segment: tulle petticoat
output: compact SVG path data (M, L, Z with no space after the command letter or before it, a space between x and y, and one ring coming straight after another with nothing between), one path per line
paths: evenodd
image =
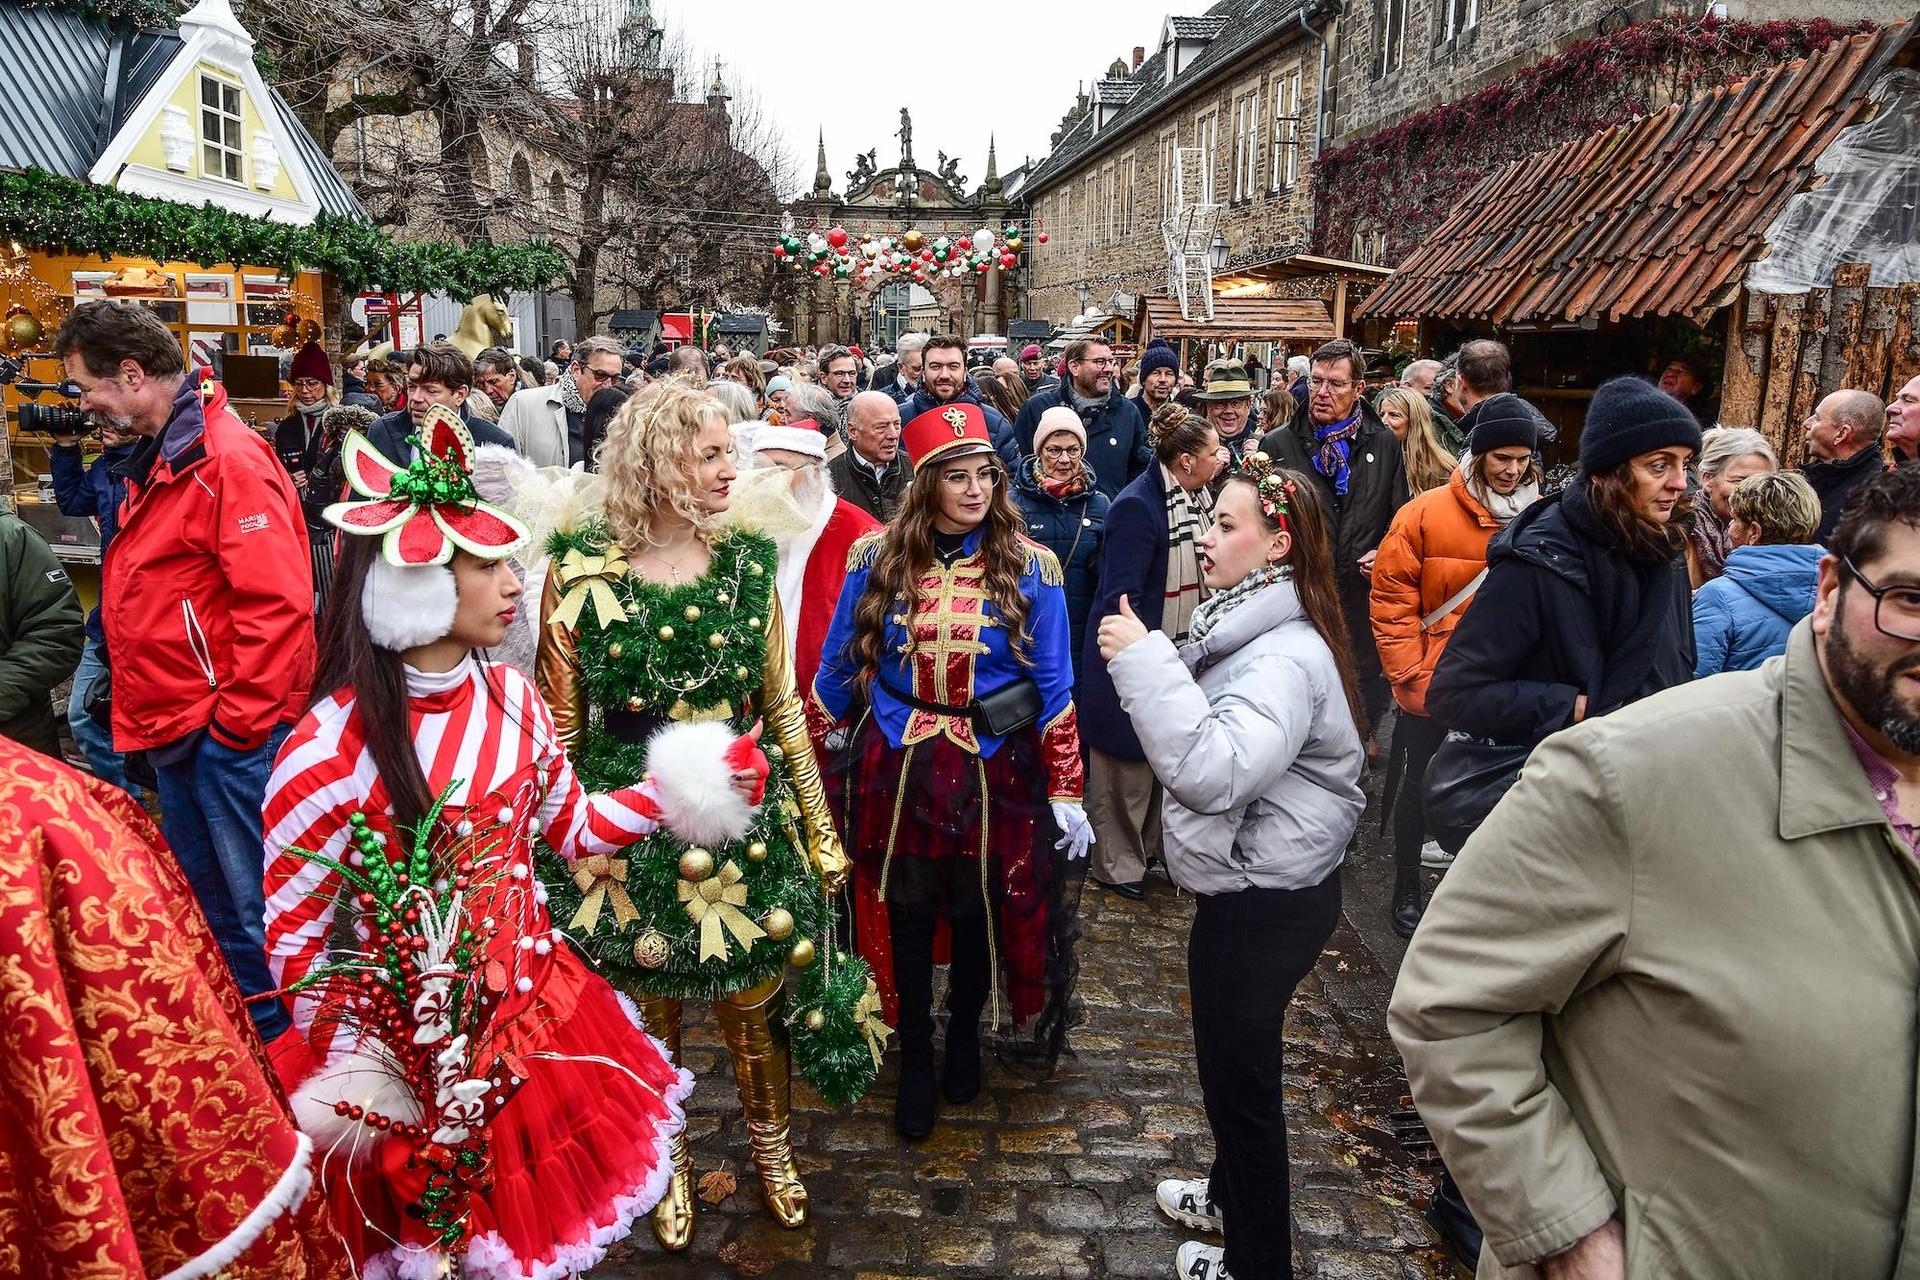
M637 1010L565 949L559 949L553 973L524 1018L538 1021L520 1049L529 1074L489 1130L495 1182L483 1201L476 1196L463 1262L467 1280L560 1280L596 1265L664 1195L671 1175L670 1140L685 1124L682 1104L694 1079L673 1064L663 1046L640 1028ZM418 1220L409 1217L375 1161L348 1172L337 1158L320 1171L336 1222L368 1280L428 1280L445 1274L439 1253Z

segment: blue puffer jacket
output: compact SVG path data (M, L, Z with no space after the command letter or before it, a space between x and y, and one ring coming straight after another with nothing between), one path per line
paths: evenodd
M1755 669L1770 657L1784 653L1791 628L1811 611L1815 597L1818 563L1825 552L1820 545L1786 544L1735 547L1728 557L1723 575L1704 584L1693 597L1693 622L1697 649L1695 676Z
M1087 460L1096 474L1098 488L1111 499L1153 463L1146 418L1139 403L1123 395L1116 386L1111 389L1107 400L1080 418L1087 435ZM1033 436L1043 412L1062 403L1074 408L1065 383L1035 392L1026 402L1012 427L1021 454L1030 458L1035 452Z
M1098 587L1099 559L1110 501L1096 486L1093 470L1082 463L1086 485L1080 493L1064 499L1051 495L1040 485L1038 459L1025 459L1015 473L1012 496L1026 522L1026 537L1052 551L1063 567L1075 683L1078 688L1087 621Z

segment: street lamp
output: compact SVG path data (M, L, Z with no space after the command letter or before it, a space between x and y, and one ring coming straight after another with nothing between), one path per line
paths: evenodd
M1222 233L1217 230L1210 245L1210 261L1213 270L1217 271L1222 270L1226 267L1230 251L1230 246Z

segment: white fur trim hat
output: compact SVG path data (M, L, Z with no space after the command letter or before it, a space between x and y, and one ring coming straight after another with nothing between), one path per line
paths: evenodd
M820 432L809 427L762 425L753 437L752 450L757 454L772 449L792 451L823 461L826 457L826 439Z

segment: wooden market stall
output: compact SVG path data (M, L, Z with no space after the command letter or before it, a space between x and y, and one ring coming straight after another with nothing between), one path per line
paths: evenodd
M1428 354L1447 355L1469 336L1497 336L1513 348L1516 389L1562 426L1557 457L1571 457L1592 388L1613 375L1657 372L1668 359L1684 355L1707 365L1715 384L1696 408L1708 422L1760 427L1788 459L1798 458L1798 426L1818 396L1846 384L1884 394L1910 375L1920 352L1894 315L1920 274L1920 228L1910 193L1920 178L1914 138L1920 103L1913 21L1840 39L1819 54L1774 67L1638 119L1524 158L1491 174L1358 310L1363 319L1394 322ZM1878 332L1882 339L1855 351L1830 329L1835 305L1860 311L1847 332Z
M1214 297L1212 319L1186 319L1174 297L1155 295L1140 299L1137 327L1141 349L1157 337L1168 341L1177 351L1181 368L1198 378L1207 360L1223 355L1256 355L1269 371L1291 354L1307 352L1336 336L1337 330L1326 304L1316 298L1255 297Z

